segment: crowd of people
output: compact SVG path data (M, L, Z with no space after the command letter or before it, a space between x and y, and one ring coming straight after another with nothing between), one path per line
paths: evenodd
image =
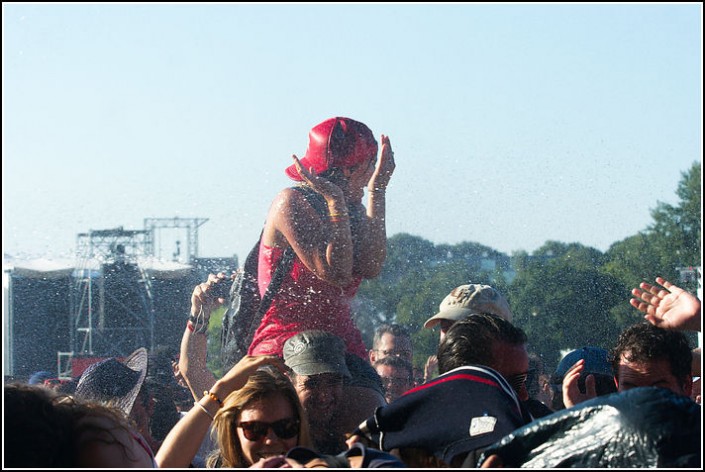
M366 124L339 116L316 125L310 132L307 153L286 169L287 175L307 189L308 196L291 188L282 190L271 205L261 238L258 280L264 294L284 251L293 251L294 260L256 331L248 353L218 378L207 368L207 328L211 313L225 302L218 289L230 279L224 274L213 274L193 289L190 314L176 355L139 348L125 359L110 358L89 366L75 382L56 384L41 371L28 382L4 385L4 466L24 468L225 467L235 468L348 467L366 468L509 467L701 467L700 350L691 348L683 331L701 331L700 299L659 276L655 284L643 283L632 291L631 304L645 319L624 330L612 349L589 345L566 354L554 373L544 371L541 359L529 352L527 334L515 324L508 300L491 285L466 283L453 288L423 326L439 331L438 348L419 374L414 370L411 332L399 324L380 325L368 350L352 318L351 302L362 280L378 276L386 258L385 191L396 166L389 138L382 134L379 144Z

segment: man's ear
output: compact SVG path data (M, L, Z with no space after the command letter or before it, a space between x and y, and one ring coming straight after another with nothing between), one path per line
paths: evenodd
M684 379L683 387L684 395L690 397L692 396L693 386L693 379L691 375L687 375Z
M374 349L370 349L368 352L369 360L370 364L373 364L377 360L376 356L376 352Z

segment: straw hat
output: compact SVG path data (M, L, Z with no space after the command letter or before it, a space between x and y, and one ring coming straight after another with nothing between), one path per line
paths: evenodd
M139 348L121 362L116 358L110 358L91 365L82 374L76 388L75 397L96 401L116 407L123 411L125 415L129 416L143 383L147 372L148 354L146 348Z

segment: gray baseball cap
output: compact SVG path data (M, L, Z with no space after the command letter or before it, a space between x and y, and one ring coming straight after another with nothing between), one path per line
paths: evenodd
M507 300L495 289L492 286L480 284L466 284L457 287L450 292L441 303L439 307L440 311L424 323L424 328L432 328L442 320L460 321L474 314L492 314L500 317L510 322L512 321L512 314Z
M328 373L340 374L348 378L352 376L347 368L345 355L346 347L341 338L328 332L319 330L309 330L294 335L285 342L283 350L284 363L297 374L307 376Z

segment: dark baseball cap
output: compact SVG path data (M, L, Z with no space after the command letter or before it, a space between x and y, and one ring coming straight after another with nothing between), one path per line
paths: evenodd
M562 381L564 374L578 361L584 358L585 362L584 374L588 374L612 376L612 367L608 359L608 351L599 347L587 346L572 351L564 356L560 362L554 374L555 379Z
M341 375L348 378L352 376L347 368L345 354L346 350L344 342L341 338L331 333L320 330L309 330L294 335L285 342L283 349L283 355L286 366L293 370L295 374L308 376L329 373Z

